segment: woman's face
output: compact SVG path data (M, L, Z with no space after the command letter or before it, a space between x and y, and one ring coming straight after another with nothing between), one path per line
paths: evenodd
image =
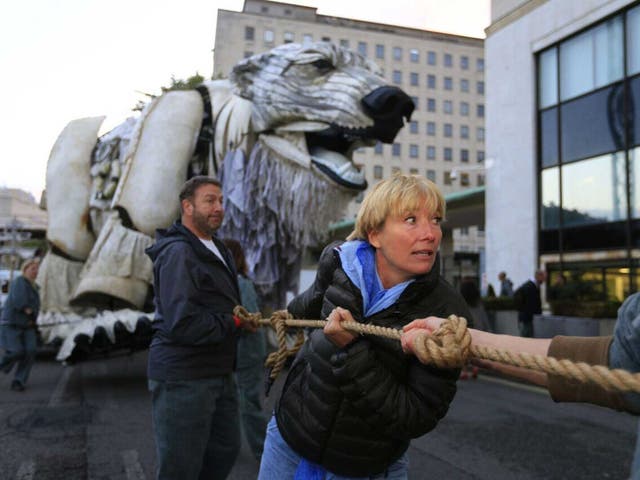
M420 209L397 216L389 215L381 229L369 233L369 243L376 248L376 264L378 273L385 289L419 275L427 273L432 269L435 262L437 252L442 238L441 217L425 207L421 207Z
M26 267L25 272L25 277L34 282L36 278L38 273L39 268L39 264L37 263L31 263L30 265Z

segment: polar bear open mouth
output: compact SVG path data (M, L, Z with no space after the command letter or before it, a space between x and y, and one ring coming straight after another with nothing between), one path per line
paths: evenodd
M273 134L264 133L260 135L261 140L270 148L282 156L293 160L307 168L314 167L335 183L348 189L360 191L367 189L367 182L364 175L353 162L353 154L358 148L375 146L376 142L385 140L378 137L373 126L360 128L342 127L334 124L330 125L322 122L300 121L276 128Z

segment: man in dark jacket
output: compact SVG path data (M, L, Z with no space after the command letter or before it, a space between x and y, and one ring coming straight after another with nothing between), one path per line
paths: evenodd
M233 373L236 351L236 333L239 328L253 329L233 315L233 307L240 304L236 270L232 257L222 242L214 236L223 221L222 193L219 181L199 175L186 182L180 194L182 216L168 230L157 230L156 243L146 250L154 264L155 313L148 365L149 388L152 394L152 409L158 459L157 479L224 479L232 468L240 446L238 408Z
M533 326L533 315L542 313L540 286L546 279L546 272L541 270L536 270L533 280L528 280L519 287L514 294L514 297L518 311L518 320L521 337L534 337Z

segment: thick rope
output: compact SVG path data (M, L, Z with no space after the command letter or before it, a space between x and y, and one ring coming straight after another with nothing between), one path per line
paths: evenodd
M640 393L640 373L636 374L620 369L610 369L606 367L540 355L513 352L492 348L471 345L471 338L465 318L450 315L432 335L425 333L417 336L414 343L415 354L421 362L435 365L441 368L450 368L461 367L471 358L484 359L564 377L583 383L594 383L609 391ZM276 311L270 319L262 319L260 313L250 313L240 306L234 308L234 314L240 318L251 321L255 326L272 326L276 331L278 339L279 349L268 356L265 365L271 368L270 381L274 381L289 356L295 355L304 342L303 330L299 330L295 345L289 349L286 344L286 327L304 328L323 328L328 321L322 320L296 320L285 310ZM341 322L343 328L356 333L379 336L399 340L402 334L401 330L354 322Z

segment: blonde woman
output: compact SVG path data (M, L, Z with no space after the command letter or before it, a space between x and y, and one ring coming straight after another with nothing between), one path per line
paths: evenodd
M31 369L35 360L37 343L36 322L40 306L39 294L35 281L39 267L39 258L25 260L21 269L22 275L18 277L11 283L9 293L4 305L0 322L0 335L5 353L0 362L0 370L8 374L16 364L17 365L11 385L11 389L15 391L23 391Z
M445 316L455 314L470 318L469 310L459 293L439 275L438 251L442 237L441 222L445 213L445 202L437 186L424 177L397 175L376 185L365 198L356 219L354 230L345 242L330 245L322 252L314 285L289 303L288 309L295 317L311 319L329 318L324 330L313 330L291 366L268 428L259 476L260 480L304 478L342 479L371 478L406 479L408 470L407 450L411 439L431 431L446 413L456 391L457 369L439 369L421 364L416 358L403 353L399 342L379 337L356 335L342 328L341 322L349 320L399 329L413 320L429 315Z

